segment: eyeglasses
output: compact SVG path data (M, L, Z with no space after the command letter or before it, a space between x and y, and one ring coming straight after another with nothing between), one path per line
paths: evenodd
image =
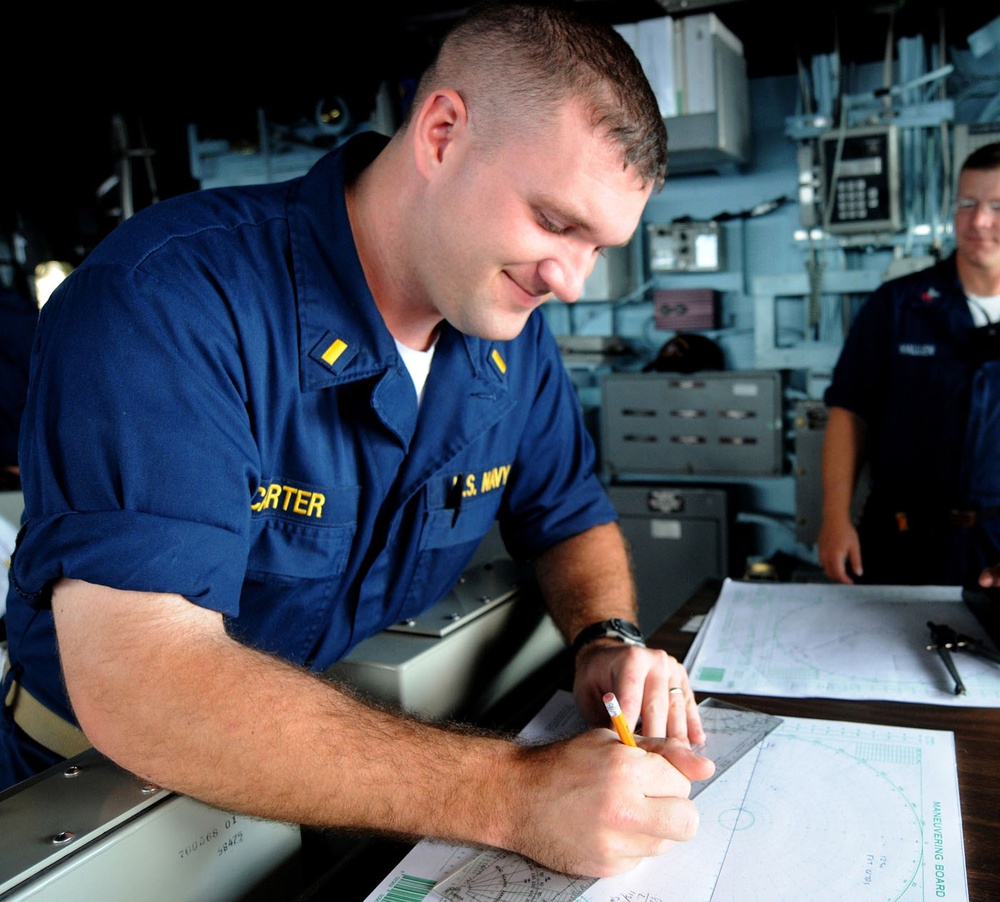
M955 213L971 214L979 209L980 205L984 207L994 216L1000 215L1000 200L978 200L973 198L963 197L958 197L955 202Z

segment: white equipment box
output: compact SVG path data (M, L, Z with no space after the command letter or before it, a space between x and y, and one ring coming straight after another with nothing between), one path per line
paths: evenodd
M285 902L298 890L300 827L235 815L142 782L92 749L0 794L0 897L6 902L80 902L141 899L145 902L237 902Z

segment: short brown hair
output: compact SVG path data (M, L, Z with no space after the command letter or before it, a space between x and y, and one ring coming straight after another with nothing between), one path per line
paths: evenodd
M990 143L977 148L967 157L961 167L961 171L972 170L989 170L1000 169L1000 143Z
M452 87L498 137L516 129L537 128L567 100L578 97L588 105L594 129L601 129L622 151L624 169L634 165L643 182L661 188L667 169L667 134L657 101L640 64L627 42L610 26L591 21L571 8L553 3L537 4L487 2L474 6L446 36L435 59L419 81L411 111L437 88Z

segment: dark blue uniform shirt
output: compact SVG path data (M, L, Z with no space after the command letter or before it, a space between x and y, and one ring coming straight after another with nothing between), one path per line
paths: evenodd
M871 496L862 519L862 539L877 544L863 550L866 578L878 572L881 581L962 583L974 579L985 564L1000 562L1000 521L991 510L1000 504L1000 361L980 355L973 342L973 322L953 256L927 269L887 282L869 297L853 322L825 397L826 405L847 408L867 423L867 448L871 469ZM954 523L953 511L984 511L989 515L980 522L964 526ZM880 557L898 559L884 579ZM913 541L917 533L928 537L923 547ZM922 570L927 579L913 579Z
M451 589L496 518L511 554L531 558L561 540L617 517L593 471L594 453L571 382L540 311L512 342L481 341L443 325L419 414L414 385L372 300L355 248L344 202L344 181L379 149L353 142L322 159L305 177L281 184L197 192L157 204L127 221L94 251L45 307L39 325L21 447L26 513L11 572L7 617L11 656L23 685L56 712L71 718L56 659L49 595L52 581L65 576L121 589L173 593L224 614L229 632L246 644L322 670L362 639L437 602Z

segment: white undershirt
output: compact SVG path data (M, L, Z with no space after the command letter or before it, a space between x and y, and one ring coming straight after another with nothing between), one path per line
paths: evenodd
M431 365L437 340L435 336L435 341L427 351L416 350L405 345L394 339L398 351L412 378L415 388L419 407L422 400L425 385Z
M983 297L967 294L969 309L976 327L980 327L992 323L1000 322L1000 294L988 297Z

